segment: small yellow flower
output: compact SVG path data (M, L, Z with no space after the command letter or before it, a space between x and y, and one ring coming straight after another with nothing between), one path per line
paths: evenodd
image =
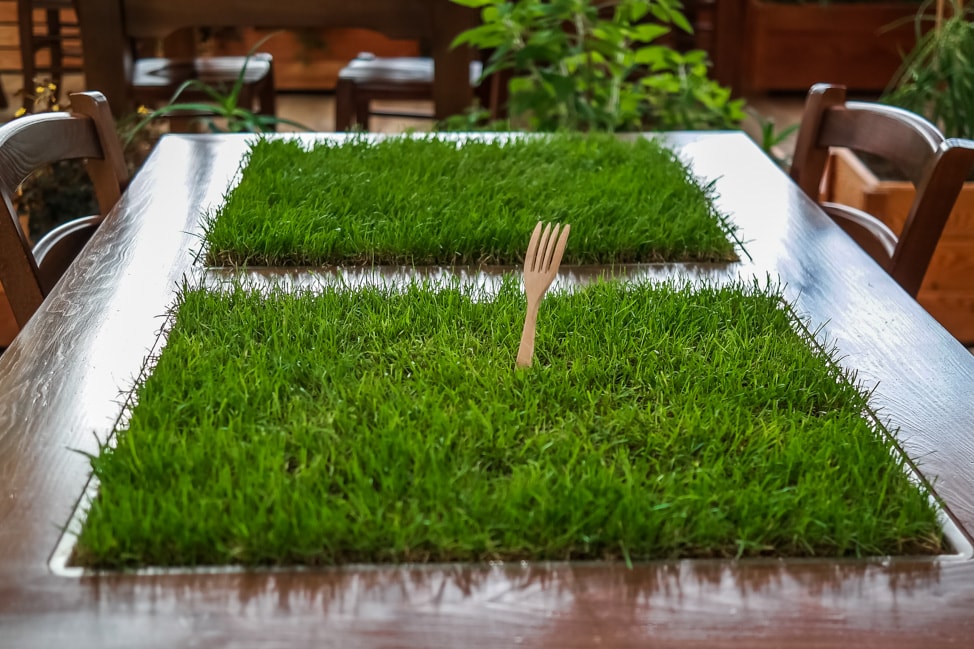
M60 105L56 103L52 105L51 108L54 111L60 111L61 109Z
M35 89L35 93L40 94L45 92L45 87L43 86L38 85Z
M146 115L150 113L150 110L144 105L140 105L137 109L137 114L140 115Z
M22 107L20 107L15 111L14 115L15 119L16 117L20 117L26 114L27 112L26 108Z
M57 88L56 84L52 83L48 83L47 85L47 89L51 91L55 91L58 89Z

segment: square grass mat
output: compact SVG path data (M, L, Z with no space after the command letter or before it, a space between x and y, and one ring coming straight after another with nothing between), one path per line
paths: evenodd
M296 140L260 140L253 144L242 169L240 183L229 191L222 206L204 221L206 262L212 265L392 265L521 264L528 235L538 221L570 223L574 233L565 264L682 261L726 262L736 260L733 226L715 208L713 186L700 184L676 154L655 141L641 138L628 141L609 134L563 134L457 141L427 135L373 140L361 135L343 141L323 140L308 149Z
M149 377L140 386L126 428L91 461L100 486L77 542L73 563L106 568L240 563L254 565L511 560L640 560L687 557L842 556L939 553L943 538L926 492L911 482L886 433L866 412L866 397L801 328L774 288L746 285L692 288L606 281L548 296L541 305L535 364L525 371L513 369L525 307L519 279L509 275L493 295L461 286L409 285L356 290L335 286L311 293L187 290L181 295L168 341Z

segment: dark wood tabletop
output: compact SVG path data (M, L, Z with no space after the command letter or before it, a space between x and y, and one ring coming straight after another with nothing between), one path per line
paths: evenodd
M473 94L469 81L472 51L465 47L453 49L451 43L461 31L477 24L478 11L444 0L357 0L350 2L329 0L76 0L81 29L86 89L101 91L108 98L116 117L135 110L128 98L127 70L130 65L132 39L161 38L185 27L240 27L305 28L311 26L368 28L392 38L420 40L427 48L434 61L433 101L436 117L440 119L461 113L472 104Z
M859 560L691 560L624 565L592 563L400 566L300 570L78 575L52 569L52 555L89 479L89 454L110 434L132 383L156 345L165 314L183 278L201 271L196 263L201 217L218 205L239 167L248 136L165 136L76 263L0 360L0 647L473 647L530 646L573 647L867 647L970 646L974 633L974 563L968 553L932 558L867 558ZM669 134L669 139L702 177L715 180L721 209L730 214L747 249L740 262L717 272L780 280L788 301L872 393L871 404L897 433L903 449L936 488L956 526L968 540L974 524L974 358L862 253L743 133Z

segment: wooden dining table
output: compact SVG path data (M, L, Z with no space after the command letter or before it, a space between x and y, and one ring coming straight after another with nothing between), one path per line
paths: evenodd
M185 279L209 272L199 263L201 221L216 208L237 176L251 135L170 135L163 138L87 247L0 360L0 647L512 647L894 647L969 647L974 638L974 566L968 546L974 526L974 357L913 301L741 132L661 133L705 182L713 181L718 207L734 223L742 244L739 263L710 267L659 266L658 273L771 278L822 344L835 348L837 362L870 392L870 404L895 434L900 447L935 491L960 540L955 552L936 557L706 559L623 563L581 562L339 566L314 568L157 570L97 574L57 566L61 535L89 484L91 456L111 437L134 381L161 345L165 317Z
M474 54L468 47L452 48L452 42L460 32L478 24L478 11L447 0L357 0L351 3L335 0L88 0L75 0L80 24L86 89L105 93L116 117L129 114L136 108L131 102L128 81L134 41L163 38L189 27L264 27L268 28L351 27L371 29L391 38L417 40L425 44L434 63L433 97L435 117L440 120L461 113L472 104L473 94L469 80L469 66Z

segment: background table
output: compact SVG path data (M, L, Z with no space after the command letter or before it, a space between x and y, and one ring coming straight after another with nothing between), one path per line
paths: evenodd
M82 35L86 90L100 90L107 96L116 117L135 110L128 102L127 82L132 53L131 39L164 37L181 28L197 26L220 27L260 26L278 28L316 26L369 28L392 38L415 39L428 43L435 68L433 95L435 114L438 119L461 113L472 104L473 95L469 82L469 65L473 53L467 48L450 49L456 34L477 24L479 13L446 0L218 0L76 0Z
M83 254L0 360L0 647L258 646L425 647L557 646L868 647L967 646L974 637L974 563L967 557L842 560L693 560L637 564L633 569L600 563L359 567L313 570L65 577L52 574L48 561L89 477L87 458L114 427L124 396L157 342L163 317L183 279L201 272L194 262L202 215L220 203L246 149L247 135L165 136ZM903 447L937 489L951 515L968 536L974 528L974 358L914 302L774 166L747 137L737 132L667 135L703 178L714 179L720 206L738 226L747 251L741 264L715 271L782 281L787 298L823 339L836 345L841 363L873 391L872 403L898 432Z

